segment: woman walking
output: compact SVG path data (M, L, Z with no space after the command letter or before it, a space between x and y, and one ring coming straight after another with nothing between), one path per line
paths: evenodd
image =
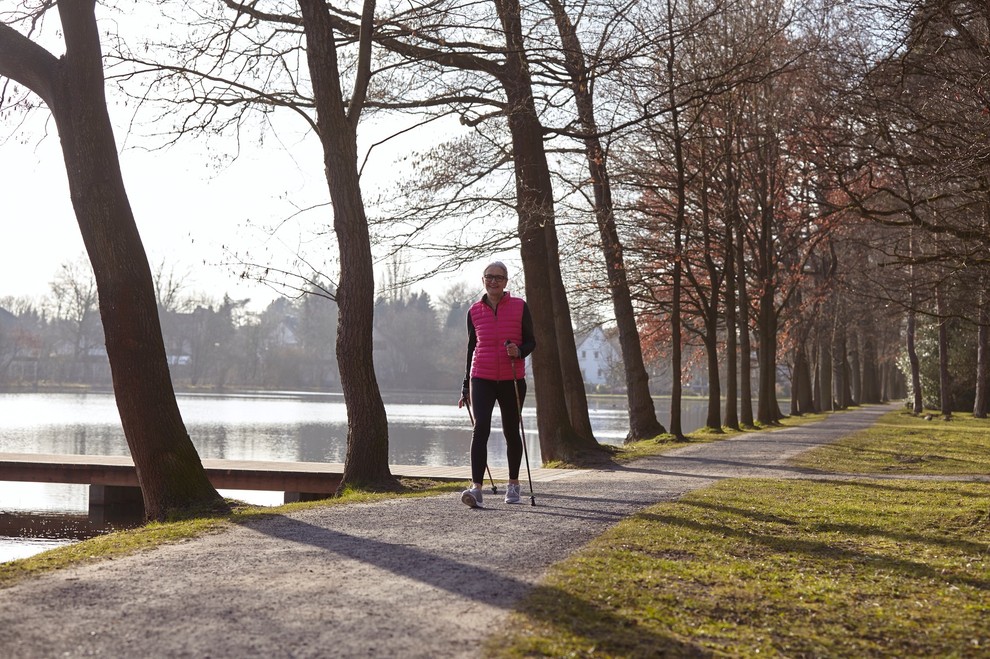
M499 405L507 450L509 481L504 502L517 504L520 500L519 471L523 453L520 425L521 406L526 394L525 359L535 348L532 318L528 306L522 298L513 296L506 290L508 271L503 262L495 261L484 269L483 282L486 293L470 309L467 316L468 339L466 373L458 406L469 405L475 422L471 446L472 484L461 496L461 501L472 508L481 505L484 476L487 465L487 446L491 429L491 420L495 403Z

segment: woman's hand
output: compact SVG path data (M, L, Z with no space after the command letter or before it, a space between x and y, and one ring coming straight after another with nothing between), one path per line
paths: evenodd
M517 345L510 341L506 341L505 346L509 357L515 359L519 358L521 353Z

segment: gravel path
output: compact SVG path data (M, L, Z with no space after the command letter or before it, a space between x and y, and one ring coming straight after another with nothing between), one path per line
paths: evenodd
M543 575L546 569L625 517L646 506L671 499L724 478L808 476L783 464L791 456L865 427L891 408L876 406L834 415L817 424L686 447L613 470L589 471L537 487L535 508L524 491L524 504L509 506L493 495L482 509L468 509L455 495L333 507L258 521L229 531L125 557L29 579L0 592L0 655L7 657L101 656L288 657L467 657L476 654L481 641Z

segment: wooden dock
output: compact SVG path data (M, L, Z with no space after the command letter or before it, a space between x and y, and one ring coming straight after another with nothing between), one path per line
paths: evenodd
M102 505L135 500L138 483L135 467L130 456L109 456L0 453L0 481L19 481L82 484L90 484L90 505ZM343 463L287 462L204 459L202 463L212 484L218 489L283 491L287 502L326 497L334 493L339 485L344 467ZM470 468L466 466L438 466L390 465L391 474L398 477L423 478L467 482L470 478ZM533 482L548 482L580 473L580 470L534 468L531 472ZM503 481L508 479L508 468L491 468L492 476L497 480ZM520 477L526 479L525 464ZM136 498L140 500L139 489Z

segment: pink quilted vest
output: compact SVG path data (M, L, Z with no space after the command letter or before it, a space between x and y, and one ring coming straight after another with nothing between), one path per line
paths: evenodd
M512 297L505 291L497 306L497 313L483 300L477 302L470 308L470 313L477 337L477 343L472 357L471 377L499 381L513 379L513 361L515 361L515 378L520 379L525 377L525 360L521 359L511 360L506 353L505 341L509 340L517 345L522 344L522 321L524 302L521 298Z

